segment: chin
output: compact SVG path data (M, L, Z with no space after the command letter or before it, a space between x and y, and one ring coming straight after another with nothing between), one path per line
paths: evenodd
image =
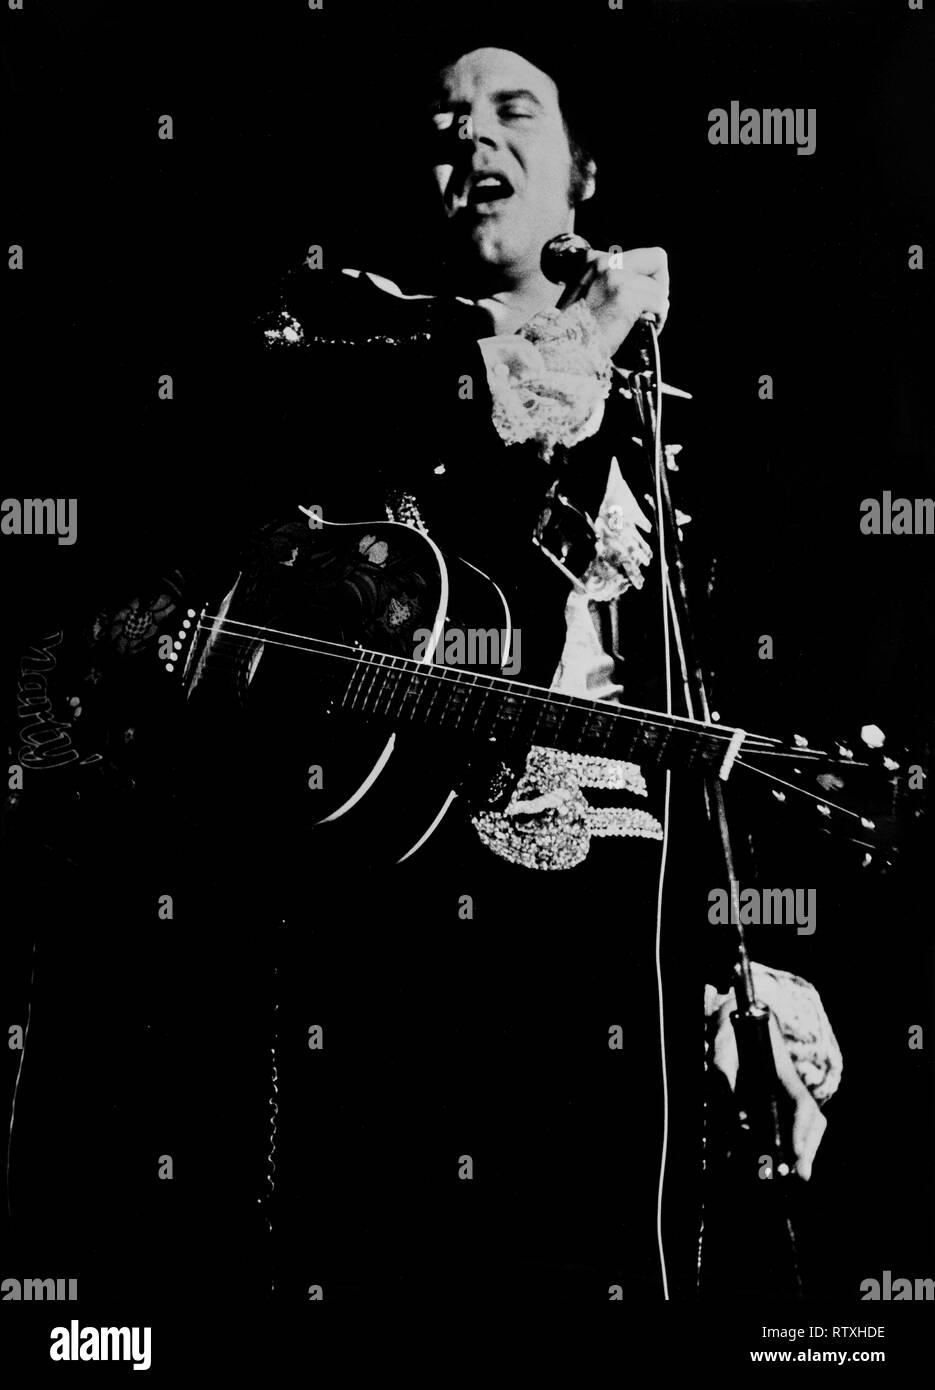
M469 274L475 272L491 273L495 278L498 272L510 273L522 260L521 252L513 242L494 229L480 225L470 229L467 236L458 238L452 249L457 263Z
M514 266L519 258L519 248L515 246L499 232L481 227L476 229L471 239L475 255L487 266L508 268Z

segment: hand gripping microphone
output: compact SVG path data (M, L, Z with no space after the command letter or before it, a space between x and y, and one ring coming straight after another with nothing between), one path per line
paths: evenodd
M541 254L540 265L544 276L553 283L564 284L566 288L557 305L562 310L585 296L597 273L587 258L592 249L585 237L572 233L562 233L550 239L544 246ZM651 359L656 356L651 329L657 328L657 316L651 311L646 311L637 322L636 327L643 326L639 341L642 354L653 348ZM663 394L691 400L691 394L663 383L661 387Z
M554 283L565 284L566 290L559 301L557 308L563 309L584 297L597 273L594 269L589 270L588 256L592 249L585 237L572 233L563 233L549 240L543 248L540 260L541 269L546 278ZM658 317L651 311L645 311L637 322L658 327Z

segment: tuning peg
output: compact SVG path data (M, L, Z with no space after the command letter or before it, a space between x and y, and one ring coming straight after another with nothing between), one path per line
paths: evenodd
M827 804L819 803L817 809L820 814L826 818L830 817L831 813L831 809Z
M870 748L879 748L883 746L886 737L882 730L877 726L872 724L863 726L860 731L861 740Z
M808 739L798 734L793 734L793 739L797 747L802 748L808 747Z

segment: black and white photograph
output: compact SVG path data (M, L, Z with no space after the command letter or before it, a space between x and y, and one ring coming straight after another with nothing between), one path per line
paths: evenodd
M932 330L935 0L587 0L575 5L276 0L262 6L7 0L3 31L5 334L0 570L3 585L2 1090L5 1189L0 1222L0 1365L16 1387L128 1373L277 1385L323 1373L366 1384L375 1368L436 1386L497 1355L524 1379L567 1380L553 1354L567 1344L581 1385L648 1368L756 1374L758 1363L876 1364L909 1378L926 1348L935 1298L935 916L931 908L935 494Z

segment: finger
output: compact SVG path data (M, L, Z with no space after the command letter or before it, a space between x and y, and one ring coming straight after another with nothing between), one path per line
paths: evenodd
M739 1058L735 1035L730 1019L731 1004L726 1004L721 1010L718 1029L715 1039L713 1053L713 1064L725 1075L731 1088L735 1087L739 1063Z
M639 275L629 278L626 282L638 307L638 316L644 319L649 318L655 322L660 331L666 320L669 310L668 285L664 285L648 276Z
M646 276L641 276L637 282L647 302L647 308L652 312L663 317L667 315L669 306L668 285Z
M664 300L658 308L654 309L648 309L642 312L639 317L643 321L651 323L655 326L657 333L661 333L667 320L669 307L668 300Z
M592 285L604 276L603 285L599 287L607 298L613 298L624 293L633 301L638 313L651 312L661 324L668 314L668 279L655 279L650 275L629 270L615 269L612 264L613 257L607 253L590 253L591 257L584 272L580 278L567 286L558 303L560 309L587 295Z
M588 259L585 269L579 279L568 282L558 302L556 307L561 310L585 296L593 283L603 268L600 263L602 258L601 253L590 251L588 255Z
M827 1126L827 1121L796 1070L793 1060L783 1040L775 1016L771 1013L769 1026L777 1074L789 1095L793 1097L795 1104L792 1137L793 1152L796 1158L796 1171L803 1180L808 1181L811 1175L814 1158Z
M605 275L610 285L656 296L668 297L669 279L667 271L654 274L636 267L621 264L621 257L607 253L602 253L597 260L589 262L585 272L588 278L586 282L589 286L598 275ZM577 283L586 283L582 280Z
M812 1098L809 1094L808 1101L797 1106L793 1128L793 1148L796 1158L796 1171L803 1180L808 1181L811 1177L813 1162L827 1126L827 1121Z
M658 246L648 248L639 248L617 253L602 253L607 265L601 268L645 275L668 284L668 260L666 251Z

